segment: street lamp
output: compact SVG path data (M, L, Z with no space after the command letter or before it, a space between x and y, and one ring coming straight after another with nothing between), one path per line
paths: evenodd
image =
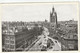
M61 37L61 50L63 50L62 39L63 41L63 34Z

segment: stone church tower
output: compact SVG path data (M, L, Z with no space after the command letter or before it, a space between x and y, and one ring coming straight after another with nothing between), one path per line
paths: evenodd
M57 28L57 13L55 11L54 6L52 9L52 12L50 12L50 20L51 26L53 29Z

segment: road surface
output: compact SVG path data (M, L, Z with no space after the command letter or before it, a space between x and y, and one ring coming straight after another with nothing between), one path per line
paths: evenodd
M47 48L47 51L61 51L61 44L56 40L50 37L47 38L51 39L54 43L54 45L50 46L53 48ZM41 51L42 48L40 42L41 44L42 39L38 39L40 40L36 42L35 45L34 45L28 50L31 51Z
M49 34L49 32L47 28L45 26L44 29L43 34L38 37L39 38L41 38L28 50L31 51L41 51L42 47L42 45L47 45L47 41L44 40L49 40L49 39L55 44L51 45L53 43L50 43L51 46L47 48L47 51L60 51L61 49L61 44L56 40L48 36ZM44 38L45 37L47 38Z

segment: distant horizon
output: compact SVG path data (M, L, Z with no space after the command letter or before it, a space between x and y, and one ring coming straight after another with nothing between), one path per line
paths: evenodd
M27 22L25 21L1 21L4 22ZM30 22L45 22L45 20L43 21L27 21ZM66 20L63 22L68 21L72 21L70 20ZM74 21L78 21L76 20L71 20ZM49 20L48 22L50 22ZM57 22L58 22L58 21L57 20Z

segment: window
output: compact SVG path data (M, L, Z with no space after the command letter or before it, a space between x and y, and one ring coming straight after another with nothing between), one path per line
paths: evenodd
M67 25L66 23L65 25Z
M73 26L68 26L71 27Z
M14 49L14 45L10 45L10 48L13 49Z
M7 39L9 39L9 36L4 37Z
M14 37L11 36L10 39L13 40L14 40Z
M74 39L77 39L77 35L74 35Z
M73 35L70 35L70 38L73 39Z
M54 27L53 25L52 27Z
M68 35L68 38L73 39L73 35Z
M9 48L9 45L7 44L6 43L5 48Z
M70 36L67 37L70 38Z
M68 41L68 44L71 44L72 42L73 41Z
M72 44L68 44L69 48L70 49L74 49L74 45Z
M74 44L74 41L68 41L69 44Z
M5 40L6 43L9 43L9 40Z
M11 44L14 44L14 41L10 41Z

